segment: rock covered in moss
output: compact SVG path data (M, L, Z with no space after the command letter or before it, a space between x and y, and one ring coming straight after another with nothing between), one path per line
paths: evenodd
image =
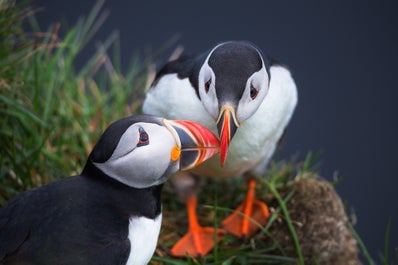
M325 181L310 178L297 180L293 186L295 192L293 196L287 204L290 216L294 224L306 264L339 265L354 265L361 264L358 258L358 250L356 241L353 236L348 227L348 220L341 200L331 184ZM284 219L281 218L271 226L270 231L276 240L284 250L287 256L297 256L291 234ZM290 192L291 188L285 192Z

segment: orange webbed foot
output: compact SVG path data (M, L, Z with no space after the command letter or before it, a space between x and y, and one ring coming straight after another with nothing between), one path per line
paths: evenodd
M249 179L248 184L249 188L244 202L238 206L236 210L222 222L222 227L228 232L236 236L244 239L251 236L259 230L259 226L265 226L268 220L269 214L268 208L266 204L254 198L254 195L256 183L254 179Z
M171 251L171 255L178 257L184 257L188 255L195 257L201 257L205 256L208 252L212 250L216 241L218 242L223 239L225 232L221 229L214 229L210 227L197 227L196 229L192 229L182 238L175 244Z
M186 235L179 240L174 246L171 250L171 255L178 257L184 257L187 255L194 257L201 257L205 256L208 252L212 250L215 244L222 240L226 232L222 229L215 229L211 227L203 227L199 225L197 220L196 211L197 197L191 197L186 202L187 206L189 221L189 230Z

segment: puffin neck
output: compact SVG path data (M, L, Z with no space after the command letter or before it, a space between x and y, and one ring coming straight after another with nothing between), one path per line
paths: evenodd
M129 216L137 213L137 209L141 209L139 211L141 215L152 219L159 215L161 211L161 193L163 184L153 186L145 188L139 188L131 187L120 182L105 174L99 169L89 160L86 164L81 174L81 176L96 184L98 194L100 194L110 203L120 210L124 212ZM146 204L146 207L141 206Z

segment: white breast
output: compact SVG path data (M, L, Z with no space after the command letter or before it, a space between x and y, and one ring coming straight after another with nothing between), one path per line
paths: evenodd
M130 218L129 223L129 231L128 238L129 238L131 247L129 256L126 265L143 265L148 264L155 250L157 244L162 218L162 214L160 214L155 220L143 217L134 217Z
M270 70L271 76L269 91L267 95L257 111L239 127L231 142L226 162L223 168L220 165L219 156L216 156L193 169L196 174L213 177L226 177L239 175L249 170L256 170L261 174L275 150L276 145L291 117L297 103L297 91L296 86L289 72L286 68L279 66L272 66ZM156 87L150 90L144 103L143 109L144 113L162 116L171 119L187 119L201 123L214 132L217 133L216 125L214 121L206 111L191 86L188 79L179 80L175 74L170 74L160 79Z

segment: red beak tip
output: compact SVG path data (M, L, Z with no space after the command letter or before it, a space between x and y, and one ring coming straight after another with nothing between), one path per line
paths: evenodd
M226 161L227 155L225 151L225 153L221 152L220 157L220 161L221 167L223 167Z

